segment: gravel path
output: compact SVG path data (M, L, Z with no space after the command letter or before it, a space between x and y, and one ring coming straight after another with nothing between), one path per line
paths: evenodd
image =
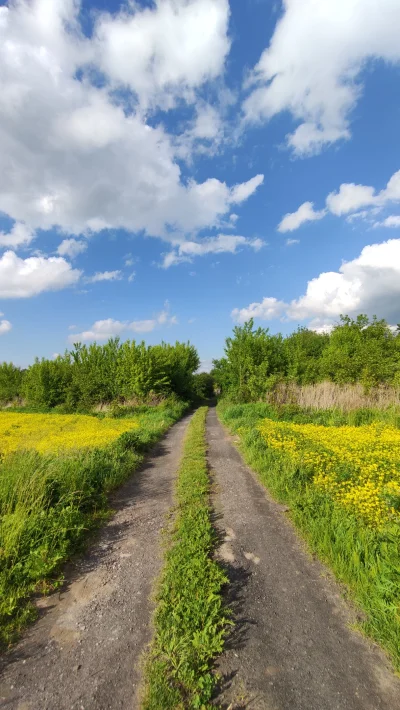
M390 670L382 653L360 635L350 630L349 623L355 620L354 614L343 600L338 587L328 576L322 565L312 560L285 517L283 507L272 501L242 460L228 435L217 420L215 409L211 409L208 416L209 461L215 482L216 520L224 539L220 552L231 580L230 600L235 610L236 628L219 665L223 680L218 701L226 708L253 708L257 710L384 710L400 710L400 682Z
M69 584L63 592L47 598L39 621L31 627L23 639L2 661L2 673L0 681L0 707L12 710L135 710L139 707L140 657L151 636L149 625L153 606L149 599L153 583L161 567L160 533L172 503L173 480L180 461L182 440L188 421L188 416L172 428L145 463L118 492L113 499L115 515L100 533L88 552L67 574Z

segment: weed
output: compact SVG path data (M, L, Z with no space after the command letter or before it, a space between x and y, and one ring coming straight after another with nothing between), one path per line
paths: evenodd
M155 637L146 667L146 682L144 710L170 710L180 708L208 708L216 683L216 677L212 670L213 659L222 651L228 623L227 613L224 609L221 593L223 585L227 583L227 577L212 555L217 543L210 517L211 512L209 503L210 487L206 458L205 429L206 407L202 407L195 414L189 426L178 476L177 491L177 513L170 546L166 553L166 561L159 585L155 618Z

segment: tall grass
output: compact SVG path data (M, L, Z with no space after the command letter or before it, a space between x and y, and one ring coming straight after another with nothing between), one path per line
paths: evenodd
M248 427L263 418L269 418L275 421L286 421L301 424L311 423L329 426L359 426L379 422L400 428L400 411L395 408L385 409L373 409L369 408L344 411L338 408L326 409L305 408L297 404L275 404L264 402L232 405L228 400L221 400L218 406L218 410L225 418L227 422L236 419L245 420Z
M295 383L285 382L279 384L267 397L269 403L277 405L294 404L304 408L322 410L335 409L345 412L349 412L360 409L369 409L380 410L397 409L400 416L400 387L392 387L388 385L381 385L367 389L360 384L344 384L340 385L329 381L325 381L320 383L301 386Z
M177 402L158 408L151 408L139 414L140 428L123 433L113 444L101 449L92 449L56 455L43 455L30 451L23 451L5 456L0 462L0 641L8 644L27 621L35 617L35 607L29 602L33 592L44 592L60 582L60 566L83 542L87 533L107 517L109 513L108 493L125 480L138 466L146 449L160 437L172 423L182 415L186 405Z
M396 668L400 671L400 531L398 526L392 523L380 529L370 527L333 502L329 496L313 485L309 470L292 460L287 454L271 449L256 428L257 423L267 415L268 405L253 405L219 407L219 414L223 422L234 432L239 433L241 450L247 463L258 473L261 481L278 500L289 504L291 518L306 539L311 549L332 568L339 580L345 583L352 597L365 613L365 619L361 625L362 629L388 651ZM276 415L276 410L270 408L270 412Z
M203 407L196 412L189 426L178 476L176 493L177 501L177 516L172 534L171 545L166 554L166 564L161 576L157 598L158 604L155 616L155 637L146 668L146 685L144 702L142 706L144 710L174 710L180 708L196 708L204 710L210 707L210 702L217 679L212 671L213 660L222 650L228 620L223 605L221 594L222 586L228 581L224 572L212 556L217 540L211 523L210 488L206 457L205 424L207 408Z

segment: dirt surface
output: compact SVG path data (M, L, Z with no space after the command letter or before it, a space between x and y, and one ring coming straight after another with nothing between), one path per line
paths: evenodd
M400 681L390 670L384 654L348 626L355 621L355 614L343 600L339 588L319 563L312 560L285 517L284 507L271 500L265 490L242 461L229 436L218 421L214 408L208 414L209 462L213 472L215 488L216 523L223 538L220 554L223 559L232 584L229 594L236 618L236 627L218 667L223 679L218 700L224 708L253 708L257 710L400 710Z
M153 583L161 568L161 531L172 503L173 482L179 463L182 439L188 422L188 416L172 428L145 463L118 492L112 501L116 514L99 534L88 552L68 573L68 586L60 593L48 597L42 605L41 618L27 633L23 639L1 662L0 707L15 710L135 710L139 707L138 694L141 654L151 638L150 620L153 607L150 597Z

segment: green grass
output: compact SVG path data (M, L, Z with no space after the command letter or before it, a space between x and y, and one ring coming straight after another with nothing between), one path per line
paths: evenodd
M365 620L359 624L361 630L383 646L388 652L396 669L400 671L400 529L392 523L382 530L371 529L341 508L333 503L329 497L314 486L308 472L291 461L287 455L270 449L255 427L260 420L267 415L264 405L253 404L228 406L226 403L218 407L219 416L232 432L238 433L240 437L239 447L247 463L257 472L262 483L269 489L276 499L289 505L291 518L306 540L311 550L330 566L339 580L345 584L349 595L364 612Z
M327 426L361 426L376 422L381 422L385 424L400 428L400 411L395 407L384 410L380 409L360 409L347 412L337 409L316 410L303 408L298 405L286 404L278 406L262 402L247 404L232 404L226 400L221 400L218 406L219 413L223 416L226 423L233 423L237 418L249 426L263 418L268 418L274 421L286 421L301 424L312 423Z
M8 645L29 620L35 619L36 611L31 601L33 593L45 593L57 587L62 581L61 566L72 554L81 548L89 532L107 518L110 513L108 494L130 476L142 461L145 452L185 412L186 404L176 402L139 411L140 428L122 435L111 445L103 449L44 456L34 452L20 452L0 459L0 643Z
M146 683L143 710L180 710L192 708L208 708L217 680L213 670L213 660L221 653L228 624L228 616L223 603L221 591L228 580L221 567L212 557L217 540L211 521L210 486L206 457L205 426L207 407L202 407L195 413L188 429L176 488L177 508L176 517L157 594L157 607L155 615L155 636L145 669Z

